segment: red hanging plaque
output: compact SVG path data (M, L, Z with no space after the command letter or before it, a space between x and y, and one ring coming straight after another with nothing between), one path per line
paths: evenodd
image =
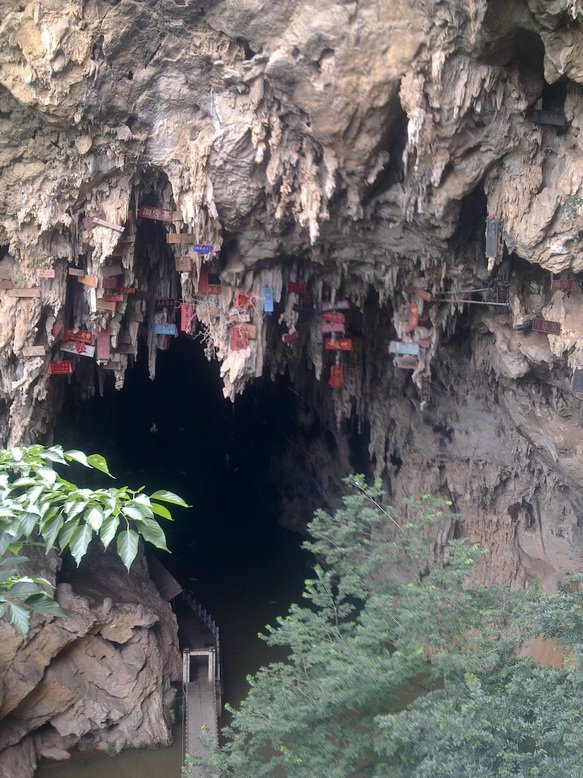
M321 331L325 334L340 333L344 333L345 327L343 323L338 322L327 322L323 321L321 327Z
M242 325L236 325L231 328L230 337L230 348L235 351L247 349L248 345L248 336L246 328Z
M325 340L325 346L326 350L347 351L352 351L352 340L348 338L338 338L334 340L329 338Z
M326 322L337 323L345 324L345 314L341 312L322 312L322 320Z
M296 282L288 281L287 287L288 293L305 294L306 286L304 282Z
M102 283L103 290L104 289L113 289L117 288L118 280L115 276L110 278L103 278Z
M67 361L57 361L49 363L49 374L72 374L73 371L71 362Z
M144 205L140 205L138 209L138 216L144 218L169 223L173 223L174 213L171 209L163 209Z
M192 304L188 303L184 303L181 305L180 316L180 331L191 334L194 317L194 308Z
M96 358L99 360L105 360L109 359L111 351L110 344L110 331L107 327L106 329L100 329L98 333L97 340Z
M199 275L197 293L199 295L204 296L208 295L208 268L205 267L201 267Z
M341 388L343 385L343 369L341 365L332 365L330 369L330 375L328 383L331 388Z
M298 332L291 332L293 333L289 333L282 335L282 341L287 344L289 344L295 342L299 340L299 336Z

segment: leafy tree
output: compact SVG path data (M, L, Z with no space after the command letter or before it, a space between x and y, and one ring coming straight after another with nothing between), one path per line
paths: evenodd
M436 776L577 775L564 769L575 762L568 749L583 737L579 711L573 718L581 682L577 669L557 671L517 657L517 650L528 629L544 634L560 631L556 598L544 619L547 600L537 592L510 592L504 588L469 584L468 575L482 550L459 539L443 545L436 542L453 516L446 501L426 498L410 502L404 516L382 505L379 484L368 488L361 476L348 479L353 489L333 516L318 510L310 526L311 541L304 544L319 559L313 578L305 582L305 606L294 605L264 637L270 646L284 646L289 652L287 660L267 665L249 680L250 691L224 731L224 747L214 749L209 758L191 755L186 762L201 766L205 774L243 778L280 775L295 778L365 776ZM572 613L571 642L580 641L581 595L572 590L562 605ZM544 765L543 772L531 772L538 765Z
M76 450L64 451L61 446L34 446L0 450L0 617L5 618L23 635L28 634L31 610L47 615L62 615L62 611L50 595L51 585L45 578L19 575L19 565L28 560L19 554L24 546L41 545L47 554L51 549L61 553L68 549L78 565L93 538L98 538L106 550L115 539L117 552L129 571L136 556L140 537L158 548L167 550L164 533L157 518L172 520L171 513L164 503L188 507L180 497L162 489L148 496L142 489L132 490L126 487L96 489L82 488L65 479L54 466L66 466L74 462L111 476L106 460L99 454L88 455Z

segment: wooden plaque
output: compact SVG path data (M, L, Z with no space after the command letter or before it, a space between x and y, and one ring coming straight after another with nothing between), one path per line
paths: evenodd
M551 282L551 290L559 290L564 291L571 290L575 282L571 279L552 279Z
M327 322L323 321L321 325L321 329L322 333L326 334L339 333L344 333L345 327L344 323L338 322Z
M288 281L287 285L287 289L288 293L293 293L303 295L306 291L306 284L303 282L298 282Z
M69 276L78 277L82 277L85 275L85 271L81 269L77 268L69 268L68 270L68 274Z
M287 333L283 335L282 336L282 341L287 344L290 344L295 342L299 340L299 336L298 332L294 332L292 333Z
M89 287L93 288L97 288L98 280L96 276L91 276L83 275L78 278L78 282Z
M153 207L152 206L140 205L138 209L138 217L169 223L172 223L174 219L174 213L172 210Z
M102 278L108 278L114 276L122 275L124 271L122 265L118 263L108 265L104 265L100 267L100 274Z
M22 352L23 356L28 357L42 357L46 355L46 350L44 346L40 345L32 346L27 346L23 347Z
M41 293L39 288L14 288L7 290L7 295L11 297L24 298L41 298Z
M45 269L41 269L37 270L37 277L41 279L51 279L55 278L55 270L46 268Z
M102 298L98 298L96 302L96 306L97 310L106 311L115 313L116 309L116 302L107 301Z
M542 319L532 319L532 330L538 332L557 335L561 333L561 325L559 322L549 321Z
M107 327L106 329L100 329L97 336L97 341L96 356L98 360L105 360L109 359L111 351L110 335L110 331Z

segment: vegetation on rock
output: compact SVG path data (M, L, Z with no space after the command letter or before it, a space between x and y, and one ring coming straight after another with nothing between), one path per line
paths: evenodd
M294 605L264 637L269 645L283 647L290 653L286 661L274 662L249 679L250 692L224 731L224 746L213 750L210 759L191 755L186 762L200 765L208 776L272 776L345 778L349 776L519 776L577 774L583 740L583 722L578 704L583 686L581 671L582 595L575 586L549 598L536 589L513 592L504 587L485 587L468 580L476 558L487 552L461 539L445 540L443 531L451 520L451 508L446 501L425 497L409 503L404 516L382 505L379 484L369 488L359 476L349 479L353 489L333 516L318 510L310 526L312 540L304 544L316 557L315 576L305 583L305 605ZM520 655L520 647L528 635L547 636L568 646L569 663L563 670L542 665Z
M0 450L0 618L6 618L23 636L29 632L31 610L51 616L64 614L51 595L51 584L46 578L22 575L19 568L27 560L21 553L22 548L40 544L48 554L52 549L59 553L69 551L78 565L93 539L98 538L106 550L115 539L117 552L129 572L137 553L140 538L167 551L165 536L158 519L172 520L171 513L164 503L188 507L179 496L169 491L159 490L148 496L143 489L133 490L126 486L95 489L83 488L65 479L55 467L66 466L73 462L111 476L106 459L98 454L87 455L77 450L66 451L60 446L35 445Z

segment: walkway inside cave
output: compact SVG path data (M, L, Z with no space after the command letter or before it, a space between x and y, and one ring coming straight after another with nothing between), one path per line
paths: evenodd
M128 371L125 387L120 391L106 385L104 395L81 402L71 385L54 439L66 446L104 454L119 482L135 488L144 484L149 491L162 487L177 492L193 506L190 510L175 509L175 523L164 523L172 555L156 551L158 558L213 616L220 627L225 701L236 705L246 692L245 676L275 656L256 635L300 597L303 581L308 573L307 556L300 548L302 537L277 525L277 493L267 478L270 464L295 424L295 395L284 376L273 383L262 379L255 381L234 404L223 398L217 363L206 361L201 343L180 336L166 352L158 352L156 380L149 381L144 347L135 366Z

